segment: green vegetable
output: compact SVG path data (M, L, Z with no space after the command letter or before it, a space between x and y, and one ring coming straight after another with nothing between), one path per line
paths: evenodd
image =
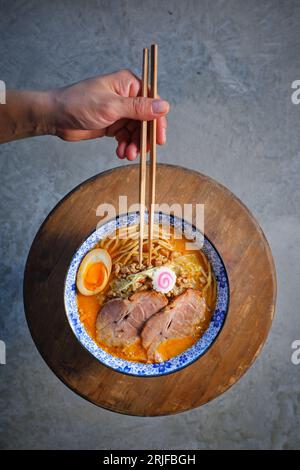
M156 268L154 267L153 267L137 273L128 275L126 279L118 279L114 281L114 284L113 289L116 291L123 292L127 290L131 286L137 282L138 282L148 277L152 279L152 275Z

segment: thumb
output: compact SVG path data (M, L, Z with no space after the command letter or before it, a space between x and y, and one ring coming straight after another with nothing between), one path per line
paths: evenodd
M169 112L169 103L163 100L140 97L120 97L119 106L118 112L120 113L120 119L125 118L137 120L151 120L163 116Z

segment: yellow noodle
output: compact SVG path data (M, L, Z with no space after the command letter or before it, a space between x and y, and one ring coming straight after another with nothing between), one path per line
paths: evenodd
M119 238L123 238L123 236L126 236L126 238L131 238L131 235L134 234L138 233L138 225L130 225L132 226L121 227L117 232L117 237Z
M203 274L206 279L207 279L208 275L207 277L207 274L202 267L203 266L200 266L200 270L202 274Z
M108 241L107 241L105 246L108 251L109 249L114 241L116 241L112 238L109 238Z
M205 286L203 290L204 293L206 293L207 289L210 287L211 283L211 269L209 264L209 270L207 284Z
M132 250L130 253L129 251L129 255L128 253L126 257L124 260L124 264L126 265L131 257L132 257L133 253Z
M113 239L112 242L109 247L109 251L111 255L112 255L117 248L118 248L119 241L116 237L116 239Z
M154 240L153 243L154 246L159 250L165 249L170 251L174 250L173 249L172 245L168 244L165 242L161 240Z
M202 250L199 250L199 253L204 263L206 268L207 268L209 264L207 258Z
M130 242L123 246L121 250L118 251L118 255L120 255L124 253L125 253L130 250L134 247L138 245L138 241L130 241Z
M128 252L127 250L120 255L115 258L114 261L115 262L117 263L123 260L123 264L126 264L130 258L130 257L135 255L139 252L133 248ZM126 262L124 261L125 259L127 260Z

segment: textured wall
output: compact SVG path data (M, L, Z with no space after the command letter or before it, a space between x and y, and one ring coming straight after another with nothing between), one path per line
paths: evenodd
M77 184L94 174L120 164L114 155L115 144L108 139L72 144L48 137L25 140L0 146L1 233L0 251L0 338L7 342L7 366L0 365L0 448L80 448L84 449L151 448L185 449L192 448L297 448L300 444L300 368L291 364L291 341L300 338L299 304L300 258L300 184L299 133L300 107L291 104L291 82L300 78L300 4L296 1L153 1L36 1L23 1L0 1L0 79L5 80L8 87L29 88L46 88L64 85L92 75L129 67L139 73L142 47L156 40L159 44L159 92L172 103L167 146L159 152L159 160L184 165L209 175L226 185L248 206L261 224L271 245L277 266L279 291L276 317L267 343L255 364L233 388L213 402L199 409L176 416L146 419L122 416L96 408L71 392L52 374L35 349L25 322L22 299L23 270L31 242L42 220L57 202Z

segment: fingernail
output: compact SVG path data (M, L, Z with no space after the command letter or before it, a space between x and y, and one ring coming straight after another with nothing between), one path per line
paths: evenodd
M161 100L154 100L152 103L152 112L155 114L163 114L167 113L169 109L169 105L167 101Z

